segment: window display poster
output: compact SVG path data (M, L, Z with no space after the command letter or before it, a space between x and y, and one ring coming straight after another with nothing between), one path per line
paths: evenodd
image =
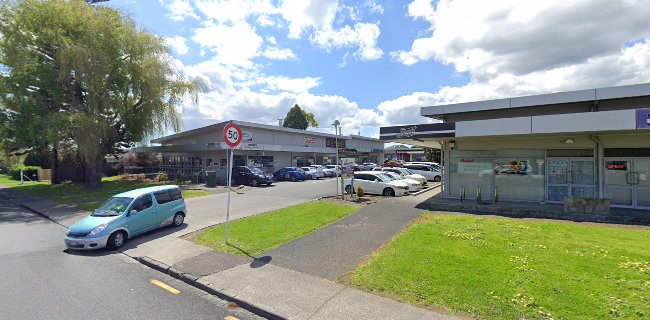
M528 160L512 160L505 162L495 162L494 171L495 175L527 175L532 173L532 169L529 165Z

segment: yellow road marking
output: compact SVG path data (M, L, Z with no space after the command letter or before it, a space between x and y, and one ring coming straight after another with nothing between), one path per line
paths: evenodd
M232 316L228 316L223 319L225 320L239 320L239 319Z
M151 279L150 282L155 285L160 287L173 294L179 294L182 292L160 281L153 279Z

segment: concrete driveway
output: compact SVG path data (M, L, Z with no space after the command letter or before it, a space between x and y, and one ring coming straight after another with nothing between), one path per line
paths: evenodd
M182 227L177 229L167 228L134 238L124 245L123 252L131 256L151 256L155 253L157 260L171 265L183 260L211 250L206 247L199 247L194 244L178 238L179 236L217 224L225 222L226 218L227 193L186 200L188 214ZM231 193L231 221L242 218L310 201L327 196L333 196L336 192L336 180L332 178L299 182L278 182L269 187L245 187Z

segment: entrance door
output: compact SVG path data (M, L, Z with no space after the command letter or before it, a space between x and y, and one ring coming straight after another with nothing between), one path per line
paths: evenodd
M595 197L595 168L593 158L549 158L547 168L547 201L561 203L567 197Z
M650 158L610 158L605 160L605 181L607 197L611 199L612 206L645 209L650 209Z
M636 208L645 209L650 209L650 158L638 158L633 160L634 178L636 183L634 187L635 191L635 198Z

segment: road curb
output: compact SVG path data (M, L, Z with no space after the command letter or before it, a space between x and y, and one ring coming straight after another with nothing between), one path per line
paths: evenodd
M435 189L441 187L441 183L439 183L439 184L419 191L415 193L411 193L410 195L412 196L416 196L424 193Z
M253 305L247 302L212 288L202 283L198 282L199 277L183 271L146 256L142 257L132 257L137 261L144 265L162 273L167 274L183 282L207 293L226 301L234 303L238 306L256 315L267 319L280 320L285 320L287 319L264 309Z

